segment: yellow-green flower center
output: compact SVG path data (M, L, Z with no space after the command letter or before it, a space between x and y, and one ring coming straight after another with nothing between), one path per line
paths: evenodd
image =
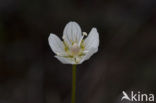
M84 52L84 48L85 48L84 44L83 40L80 44L79 46L77 42L72 43L72 45L71 46L67 45L64 41L64 46L65 46L64 50L65 50L67 56L64 57L74 58L79 57L80 57L84 55L85 55Z
M83 35L79 42L77 41L72 41L71 39L71 43L72 45L67 44L64 40L63 44L64 42L64 49L66 53L66 55L64 57L73 59L76 63L79 63L82 58L86 53L83 51L85 51L85 47L84 40L83 41L84 36L87 36L87 33L83 32Z

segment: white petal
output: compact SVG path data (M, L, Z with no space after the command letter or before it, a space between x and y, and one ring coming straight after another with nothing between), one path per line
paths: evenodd
M98 48L95 50L98 50L99 42L99 35L96 28L92 28L92 29L89 34L87 38L86 38L84 42L85 44L85 49L89 51L89 49L94 48Z
M88 54L87 52L86 54L81 60L79 63L80 64L85 61L89 59L92 55L98 51L97 48L91 48L89 52L88 50Z
M80 26L78 26L80 25L75 22L70 22L67 24L66 25L63 32L63 39L66 40L64 41L68 43L68 45L72 45L72 42L78 42L80 39L82 35L81 32L82 34Z
M56 58L64 64L75 64L73 60L72 62L72 58L67 58L59 56L55 56Z
M55 35L51 33L48 39L50 47L51 47L52 51L56 54L65 55L66 54L64 50L64 45L62 41Z

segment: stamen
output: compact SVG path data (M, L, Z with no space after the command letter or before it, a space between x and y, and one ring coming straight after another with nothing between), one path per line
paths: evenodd
M56 54L59 56L61 56L61 54L57 52Z
M67 55L66 54L60 53L57 52L56 55L59 56L63 57Z
M85 35L86 37L87 35L87 33L85 32L81 33L83 34L78 44L80 46L81 43Z
M85 52L85 54L89 52L90 51L85 51L87 50L83 51L84 54Z
M87 33L85 32L82 33L84 34L82 35L87 36Z
M79 63L81 59L78 57L76 57L75 60L76 63Z

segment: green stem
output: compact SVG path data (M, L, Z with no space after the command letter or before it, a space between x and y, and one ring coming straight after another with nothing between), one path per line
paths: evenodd
M72 98L71 103L77 103L75 102L76 100L76 65L73 65L72 68Z

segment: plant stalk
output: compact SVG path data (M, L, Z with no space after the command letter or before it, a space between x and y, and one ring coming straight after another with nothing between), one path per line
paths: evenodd
M76 103L76 65L74 65L76 64L72 65L72 96L71 103Z

